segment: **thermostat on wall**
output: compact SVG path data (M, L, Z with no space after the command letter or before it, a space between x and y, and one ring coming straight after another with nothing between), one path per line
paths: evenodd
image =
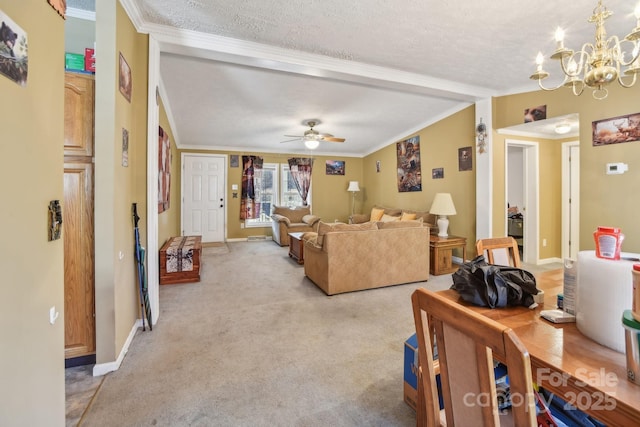
M623 163L608 163L606 166L606 174L622 174L627 171L628 171L628 165Z

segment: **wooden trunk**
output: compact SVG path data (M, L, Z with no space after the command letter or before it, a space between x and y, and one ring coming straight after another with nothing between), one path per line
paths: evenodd
M201 243L201 236L180 236L170 238L162 247L160 250L159 262L160 268L160 284L170 284L196 282L200 282L200 265ZM192 262L192 267L190 270L182 271L179 261L177 269L169 266L168 259L172 254L172 248L179 247L189 239L194 239L193 246L190 251L192 254L180 253L179 258L185 257L189 256Z

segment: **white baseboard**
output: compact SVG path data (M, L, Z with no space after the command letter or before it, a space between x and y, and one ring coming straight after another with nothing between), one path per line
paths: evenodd
M226 242L245 242L251 240L248 238L230 238L226 239ZM265 237L263 238L253 240L256 241L261 241L268 240L266 241L273 240L272 236L264 236ZM262 236L260 236L260 237L264 237ZM256 236L251 236L254 237Z
M553 257L554 258L550 258L542 259L538 260L537 265L541 265L555 263L563 263L563 261L561 258Z
M121 364L138 329L142 327L142 319L137 319L132 328L128 337L124 344L116 361L112 362L98 364L94 365L93 372L93 376L101 376L106 374L110 372L118 370Z

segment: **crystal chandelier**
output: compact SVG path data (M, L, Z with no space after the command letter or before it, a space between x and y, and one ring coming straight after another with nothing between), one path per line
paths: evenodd
M529 77L533 80L537 80L541 89L546 90L555 90L561 87L571 87L575 96L580 96L586 87L592 88L594 99L605 99L608 94L607 85L617 80L620 85L626 88L633 86L640 71L640 2L636 7L634 12L637 20L636 26L622 41L615 35L607 38L604 21L613 14L599 1L588 21L596 26L595 44L585 43L580 51L575 52L563 46L564 32L560 27L555 32L556 49L550 58L560 61L561 68L564 74L564 79L557 87L545 87L541 81L549 77L549 73L543 70L544 57L540 51L536 59L537 68L535 73ZM623 49L627 44L629 48L628 52Z

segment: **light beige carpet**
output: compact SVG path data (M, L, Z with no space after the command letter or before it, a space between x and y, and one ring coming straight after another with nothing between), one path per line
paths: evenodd
M448 288L452 284L450 275L434 277L427 282L389 287L328 297L304 276L304 269L288 257L288 249L271 241L226 243L227 252L203 255L201 283L160 286L160 317L152 332L138 332L119 370L108 374L80 425L87 426L415 426L415 414L403 401L403 360L404 342L414 331L410 295L419 285L434 289Z

